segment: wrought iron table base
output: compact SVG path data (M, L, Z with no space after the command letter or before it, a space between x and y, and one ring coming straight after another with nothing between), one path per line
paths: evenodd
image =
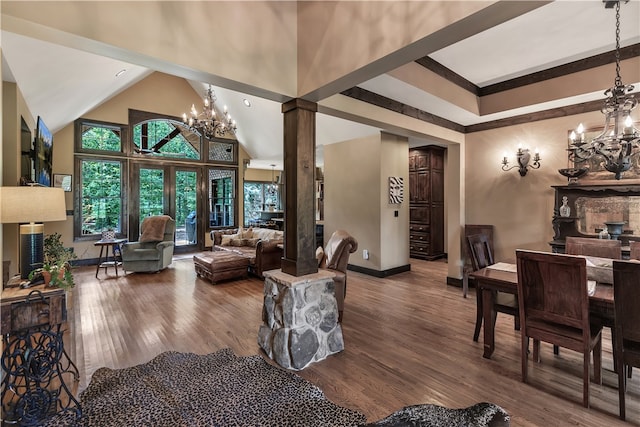
M79 371L64 349L61 325L45 325L14 332L4 336L5 346L2 356L2 368L5 374L1 382L2 396L2 417L5 424L15 424L23 426L38 426L45 419L57 413L72 411L77 419L81 416L81 407L64 381L64 374L72 373L75 381L79 381Z

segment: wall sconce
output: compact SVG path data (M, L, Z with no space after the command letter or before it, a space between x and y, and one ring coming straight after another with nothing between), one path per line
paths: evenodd
M509 167L507 156L503 156L502 165L502 171L508 171L512 169L517 168L520 176L524 177L527 173L529 167L533 169L538 169L540 166L540 161L541 159L538 150L536 149L533 159L533 163L530 165L531 156L529 152L529 149L525 148L518 147L518 150L516 154L516 158L518 164L513 166Z

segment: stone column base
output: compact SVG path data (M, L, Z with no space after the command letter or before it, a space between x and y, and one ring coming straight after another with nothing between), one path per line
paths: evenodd
M345 350L341 326L338 322L338 311L332 272L321 270L316 273L298 277L290 275L279 270L272 270L265 273L263 311L262 315L263 323L260 327L258 335L258 343L270 358L286 369L300 370L312 363L323 360L330 355Z

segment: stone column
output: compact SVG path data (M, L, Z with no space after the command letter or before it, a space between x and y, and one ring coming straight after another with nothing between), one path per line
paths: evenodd
M294 99L282 105L282 111L284 115L284 167L285 175L284 246L284 254L282 262L282 271L294 276L301 276L318 272L317 261L315 254L315 117L317 109L317 104L300 99Z
M338 323L338 311L335 296L334 273L327 270L321 270L314 274L298 277L293 276L278 270L265 271L263 321L258 334L258 343L270 358L286 369L300 370L312 363L323 360L330 355L342 351L344 347L343 337L340 323Z

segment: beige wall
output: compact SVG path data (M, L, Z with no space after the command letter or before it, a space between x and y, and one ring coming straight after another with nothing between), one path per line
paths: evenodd
M350 256L349 263L355 265L377 271L388 269L408 264L408 200L399 206L388 204L388 176L402 176L405 180L405 190L408 194L408 142L405 138L384 133L370 137L351 140L324 146L324 240L327 241L335 230L343 229L350 233L358 242L358 251ZM364 260L362 254L365 249L369 251L369 260ZM399 210L398 218L393 216L393 210Z
M28 108L20 90L15 83L3 82L2 89L2 186L17 186L21 173L20 149L21 133L21 118L23 118L32 131L32 139L35 134L35 120ZM19 272L19 224L2 224L2 230L2 259L11 261L9 273L12 277Z
M548 251L553 234L551 223L554 205L554 192L550 185L564 185L568 181L558 173L558 169L567 167L567 135L580 121L589 127L603 123L603 115L598 112L534 122L526 124L467 134L465 146L465 185L464 198L466 224L492 224L496 227L494 232L496 260L515 259L515 248L521 248ZM542 160L540 169L530 170L525 177L521 177L516 169L507 172L501 171L501 159L505 152L513 165L518 143L524 147L539 148Z
M429 37L441 29L491 5L493 1L456 2L370 1L350 2L303 1L298 3L298 28L303 29L298 35L298 94L302 96L334 81L364 68L370 68L373 76L389 70L385 57L402 54L403 50L414 59L440 47L439 43L444 43L442 36ZM467 22L467 31L475 25ZM348 83L344 88L351 87Z
M3 27L22 35L54 41L59 44L101 54L186 78L203 81L248 93L267 95L266 90L295 97L297 82L296 71L297 51L296 2L282 1L122 1L2 1ZM89 16L101 17L87 22Z
M382 271L409 264L409 215L408 138L381 132L381 145L379 175L380 185L379 201L380 217L380 267ZM389 204L389 178L393 176L403 178L404 186L404 201L400 204ZM361 249L354 258L362 254ZM393 216L397 210L398 216Z

